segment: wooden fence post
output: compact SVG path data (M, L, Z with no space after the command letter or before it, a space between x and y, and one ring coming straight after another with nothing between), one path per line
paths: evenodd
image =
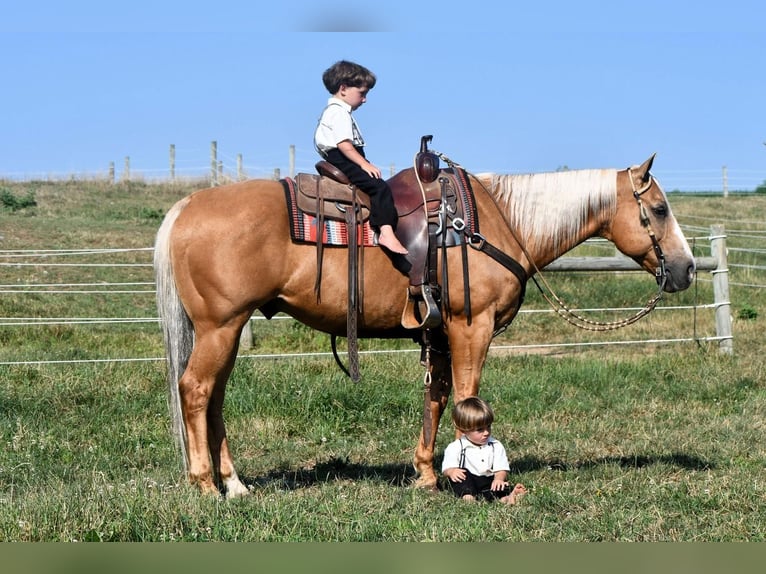
M217 179L218 172L217 149L217 143L215 140L211 142L210 153L210 168L211 186L215 187L218 183L218 177Z
M129 156L125 156L124 161L124 168L123 172L122 181L126 181L126 182L130 180L130 158Z
M170 143L169 158L169 166L170 178L171 182L175 182L175 145Z
M253 336L251 320L250 318L245 324L240 334L239 342L240 348L247 349L251 349L253 345Z
M719 224L711 226L711 253L718 263L716 269L712 269L716 326L716 332L719 342L719 353L733 354L732 322L728 275L727 251L725 237L724 226Z

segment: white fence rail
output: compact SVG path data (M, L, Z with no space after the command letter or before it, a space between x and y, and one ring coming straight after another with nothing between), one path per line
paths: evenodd
M651 338L629 341L562 342L522 345L492 345L494 351L549 348L586 347L609 345L632 345L670 343L700 340L717 342L720 353L733 353L733 341L731 305L729 298L729 280L726 239L722 225L711 226L710 243L711 255L696 258L698 271L711 273L715 301L710 303L671 307L660 307L656 311L685 310L696 312L701 309L712 309L715 314L716 333L715 337ZM13 269L57 267L65 266L90 268L107 267L121 267L149 275L151 268L151 262L139 263L66 263L59 260L74 255L96 255L144 252L151 257L152 248L136 249L25 250L11 251L0 251L0 269L7 278ZM154 281L142 280L118 282L50 283L23 282L18 280L0 286L0 297L12 295L38 296L55 294L91 297L123 295L154 298ZM151 324L159 335L157 316L119 317L18 317L0 317L0 328L39 326ZM628 272L640 270L637 264L624 256L614 257L562 257L545 268L543 272L602 271ZM163 357L104 359L62 361L0 361L0 365L23 364L50 364L75 362L150 361L162 361ZM331 353L292 353L288 354L263 354L239 355L243 357L262 358L323 356ZM519 314L555 313L552 309L523 309ZM367 351L366 354L413 352L417 350ZM579 309L580 312L613 311L618 309ZM253 336L245 332L243 342L246 349ZM257 314L252 321L265 319ZM634 311L637 309L620 309L624 311Z

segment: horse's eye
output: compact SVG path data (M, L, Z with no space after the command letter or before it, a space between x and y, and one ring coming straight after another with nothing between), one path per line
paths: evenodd
M668 209L667 205L663 203L653 207L652 211L657 218L663 218L667 217L668 213Z

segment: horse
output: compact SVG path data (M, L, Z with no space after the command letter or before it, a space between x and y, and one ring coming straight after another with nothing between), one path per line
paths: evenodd
M237 354L241 330L256 309L269 316L281 311L312 328L338 337L347 335L348 258L346 248L324 249L321 299L314 291L317 268L316 246L291 241L283 184L276 180L253 180L195 191L170 208L157 232L154 255L157 303L166 351L168 396L173 431L182 455L186 478L204 493L235 497L249 493L236 471L223 419L224 394ZM655 155L626 169L588 169L526 174L466 174L474 193L481 229L481 239L520 263L529 277L572 248L591 237L604 237L649 273L662 276L660 295L689 288L695 269L695 260L674 216L662 187L650 171ZM454 402L479 393L480 377L494 333L513 322L524 294L524 280L481 250L468 249L466 270L470 280L470 311L464 308L465 285L459 280L450 281L441 325L433 329L447 348L431 358L432 379L425 393L423 426L413 456L417 488L437 489L437 475L433 467L437 428L451 393ZM393 270L391 258L378 246L365 247L362 283L364 297L359 336L370 338L417 338L400 323L408 286L408 277ZM462 277L464 263L459 250L448 249L446 266L452 276ZM412 167L391 177L414 182Z

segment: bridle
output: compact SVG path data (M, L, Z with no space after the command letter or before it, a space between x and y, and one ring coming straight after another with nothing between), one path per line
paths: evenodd
M658 293L632 316L617 321L607 322L595 321L579 315L567 306L554 292L521 242L516 238L525 255L535 269L536 273L532 275L532 279L540 292L556 313L569 323L584 330L599 331L609 331L625 327L636 322L651 312L662 298L667 276L664 254L652 228L646 208L643 203L641 196L649 190L656 181L649 173L645 184L640 189L636 189L631 167L626 170L631 183L633 195L638 204L640 222L649 235L659 265L655 272L655 276L658 286ZM545 286L550 295L543 289L538 281L537 275Z
M641 196L652 187L653 183L656 183L653 176L647 173L648 178L644 186L636 190L630 167L628 170L628 176L630 180L634 197L638 204L640 221L642 225L646 230L651 240L653 249L657 258L659 265L655 271L655 277L661 293L667 280L667 275L665 257L660 245L652 228L651 223L646 208L643 203Z

